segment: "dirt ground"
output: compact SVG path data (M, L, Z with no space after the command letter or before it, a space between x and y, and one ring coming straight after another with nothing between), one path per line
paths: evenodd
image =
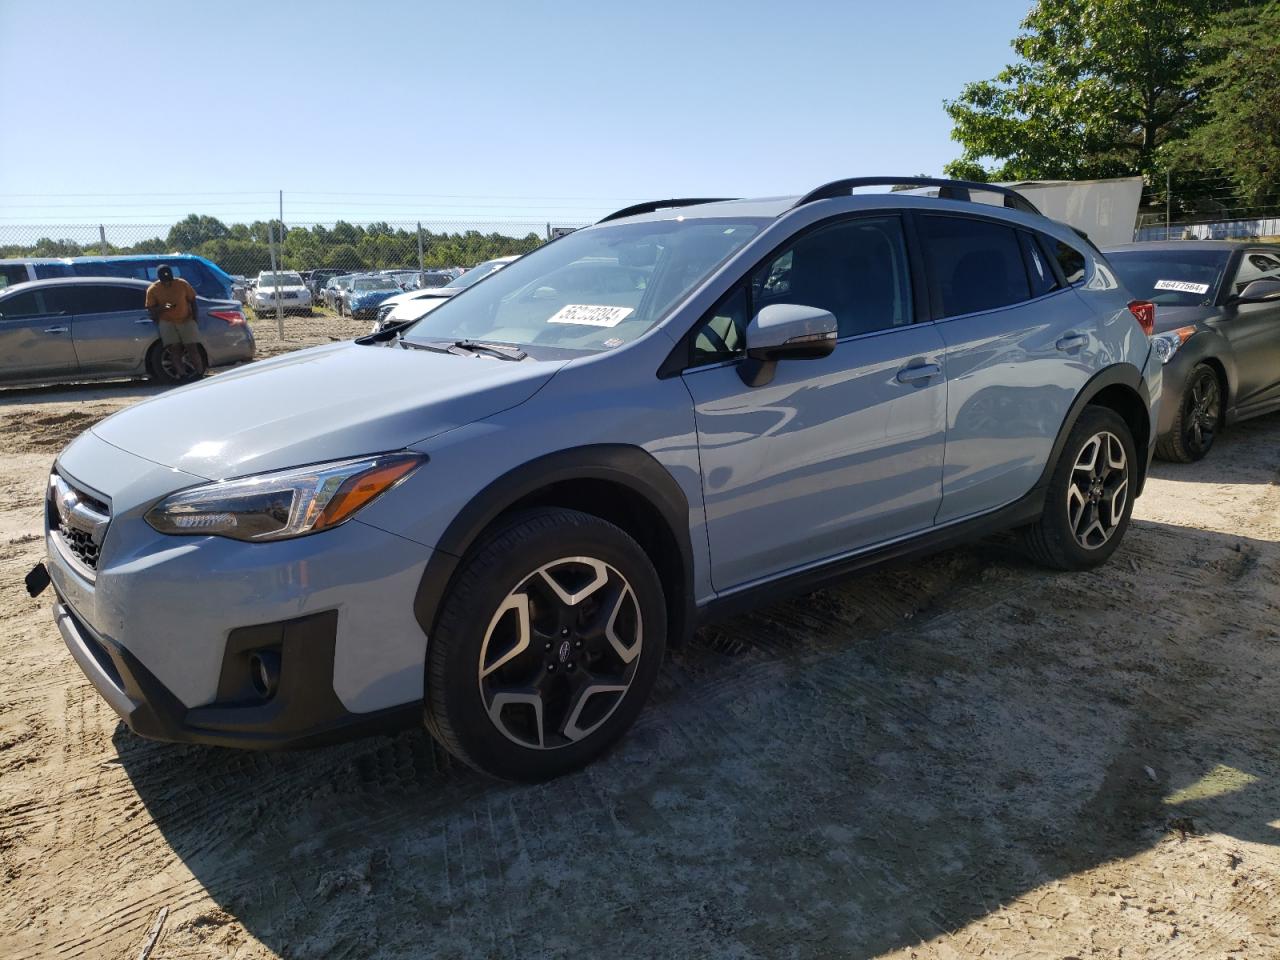
M1280 417L1240 425L1198 466L1157 465L1123 548L1100 572L1056 576L1031 567L1004 538L890 568L704 631L669 659L652 703L620 748L582 773L536 787L494 783L452 763L418 730L303 753L261 754L147 743L125 730L71 661L49 616L49 596L29 600L20 579L41 556L40 499L54 453L95 419L154 392L144 385L26 390L0 398L0 957L136 957L151 944L150 957L553 957L1128 958L1261 960L1280 957ZM263 354L357 332L349 321L297 318L284 344L258 323Z

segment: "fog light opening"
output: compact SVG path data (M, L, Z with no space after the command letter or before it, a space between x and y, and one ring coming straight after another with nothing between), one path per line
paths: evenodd
M271 698L275 693L278 687L280 663L278 654L268 651L262 651L251 655L249 664L252 682L257 693L265 699Z

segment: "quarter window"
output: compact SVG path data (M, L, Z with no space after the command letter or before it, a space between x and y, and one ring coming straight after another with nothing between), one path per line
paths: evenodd
M731 359L741 354L743 350L745 329L748 321L749 300L746 286L740 285L720 301L702 321L693 340L691 361L694 366Z
M1028 276L1018 238L1013 228L991 221L969 218L928 215L921 218L922 237L941 306L942 318L991 310L1027 300L1031 296Z
M1073 285L1084 280L1086 263L1084 255L1074 248L1064 242L1051 239L1049 242L1054 245L1057 259L1063 274L1068 284Z

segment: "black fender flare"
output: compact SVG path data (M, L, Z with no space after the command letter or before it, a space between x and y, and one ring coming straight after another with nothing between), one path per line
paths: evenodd
M567 481L598 480L616 484L645 499L660 514L674 540L680 563L680 598L668 597L669 619L673 626L669 640L677 643L691 631L694 620L693 553L689 529L689 503L673 475L643 448L625 444L593 444L554 452L529 461L498 477L475 495L450 523L434 548L414 598L414 616L429 639L433 633L435 620L452 578L467 551L496 518L522 500L554 484Z
M1070 434L1083 410L1088 406L1105 390L1119 386L1131 391L1147 411L1148 425L1147 449L1138 451L1139 473L1136 486L1139 496L1144 485L1155 433L1155 426L1151 421L1150 414L1151 400L1149 391L1141 370L1131 363L1123 362L1111 365L1095 373L1080 390L1068 410L1060 427L1042 473L1032 490L1042 490L1047 487ZM1135 437L1135 444L1140 439Z

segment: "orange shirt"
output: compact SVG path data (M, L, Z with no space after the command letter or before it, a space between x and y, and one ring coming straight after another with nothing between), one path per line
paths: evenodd
M146 289L145 306L149 309L155 306L162 306L158 320L170 322L181 322L191 319L197 295L193 287L183 279L175 278L167 284L158 280L154 282Z

